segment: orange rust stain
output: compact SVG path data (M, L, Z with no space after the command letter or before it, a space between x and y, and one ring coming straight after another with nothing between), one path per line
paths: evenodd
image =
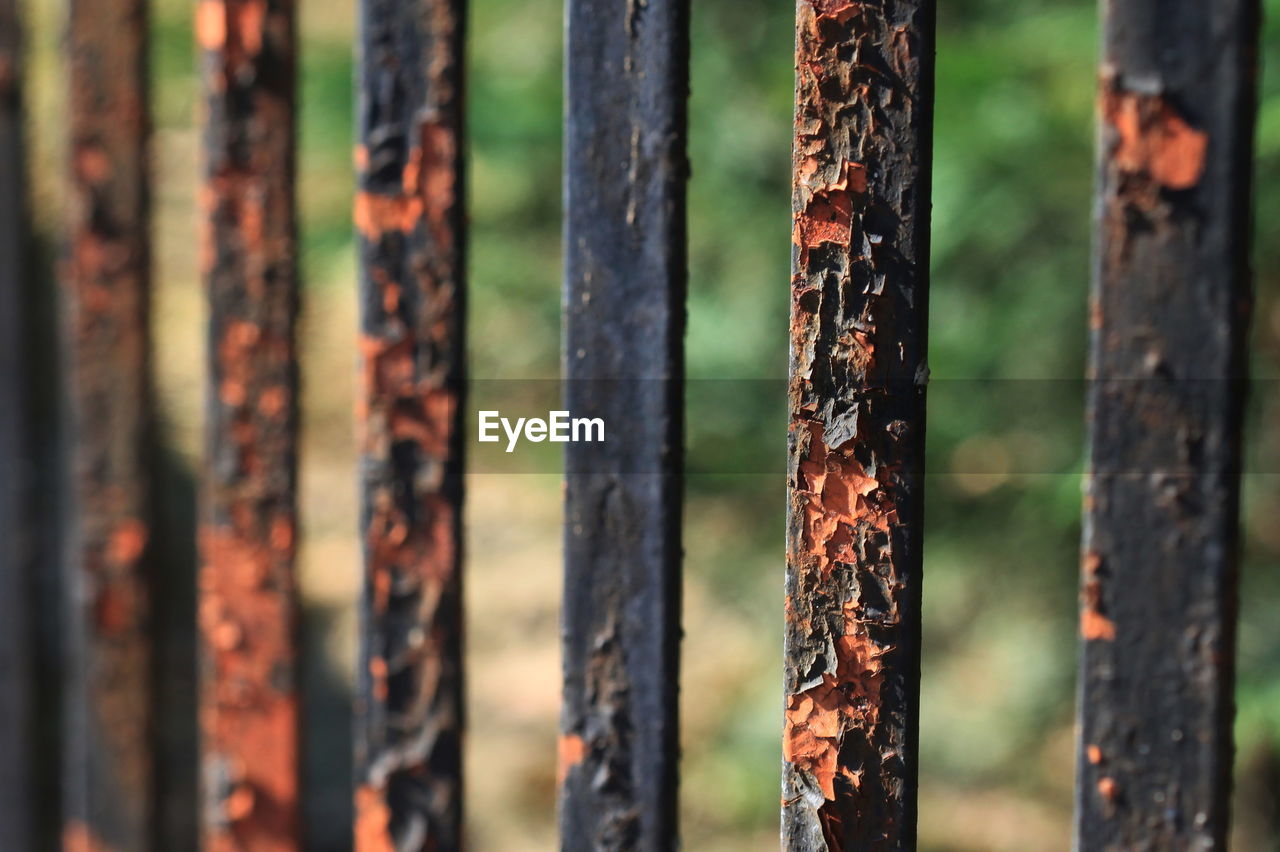
M1090 550L1084 556L1082 562L1082 571L1085 578L1080 628L1082 637L1087 640L1098 640L1111 641L1115 639L1116 629L1114 622L1105 616L1100 609L1102 588L1100 581L1097 577L1102 565L1102 558L1097 552Z
M201 725L208 744L207 751L230 766L230 792L220 805L233 826L209 839L211 849L238 849L249 843L265 852L284 852L293 848L290 838L296 835L299 708L291 680L280 675L293 669L295 613L287 572L281 572L280 554L269 545L270 534L250 504L242 502L232 507L230 525L204 526L199 537L202 560L198 621L212 669L201 711Z
M416 197L388 196L363 192L356 194L354 216L356 227L365 238L371 241L377 241L388 233L406 233L412 230L421 219L424 207L422 199Z
M851 0L807 0L817 14L818 20L829 20L838 23L843 23L861 12L865 4Z
M1082 612L1081 619L1081 636L1087 640L1098 640L1111 641L1115 639L1116 633L1115 623L1094 609L1087 606Z
M252 789L242 786L231 792L223 802L223 810L227 819L233 822L242 821L251 815L254 809L255 799Z
M886 532L897 520L897 511L878 480L870 476L856 459L838 449L832 450L825 446L822 423L812 421L807 424L810 433L807 457L798 465L801 478L798 489L806 495L804 534L805 549L818 558L819 569L825 574L833 562L855 562L852 534L859 526L864 524Z
M388 692L387 682L388 676L388 666L386 660L381 657L375 656L369 660L368 667L370 675L373 681L372 689L374 697L380 701L385 700Z
M1117 782L1112 777L1103 777L1098 782L1097 787L1098 791L1102 798L1108 802L1113 802L1117 796L1118 790Z
M107 544L106 558L109 563L119 566L131 565L139 559L144 551L148 538L148 528L140 519L131 518L121 521L112 532Z
M387 195L363 192L357 194L354 209L354 218L357 229L367 240L376 241L388 233L408 233L425 219L442 245L447 244L451 235L447 215L456 202L456 137L448 126L432 121L425 121L419 126L420 144L412 151L401 175L401 195ZM358 145L354 154L358 170L366 168L368 163L368 151Z
M835 800L834 786L841 740L847 731L854 728L870 730L879 723L880 690L883 678L883 655L887 652L870 639L852 611L852 605L846 605L846 632L837 640L835 672L824 673L820 683L802 692L788 696L783 746L784 759L813 775L826 800ZM857 786L860 777L850 777L850 782Z
M275 386L264 389L258 396L258 410L266 417L270 419L278 419L286 410L289 397L288 389L283 386Z
M355 800L356 808L355 833L355 852L396 852L389 830L391 818L391 811L380 792L374 788L366 785L357 790Z
M226 43L227 29L227 12L224 0L202 0L197 4L195 19L195 25L197 41L201 47L207 50L221 50Z
M71 820L64 825L61 836L61 846L62 852L113 852L113 848L95 836L91 828L83 822L78 820Z
M1146 174L1163 186L1176 190L1187 189L1197 184L1203 172L1208 142L1207 134L1190 126L1163 97L1117 91L1109 83L1104 90L1102 109L1104 118L1116 131L1118 139L1112 155L1117 166L1124 171Z
M826 243L848 247L851 241L852 227L855 208L860 205L867 192L867 176L864 164L847 162L839 180L815 191L797 216L793 232L793 242L805 251ZM817 170L817 161L812 157L800 164L801 172L811 162L813 171Z
M110 177L112 170L112 161L106 152L96 145L86 144L78 147L74 156L74 162L77 175L88 184L100 184Z
M587 752L587 745L581 736L574 734L565 734L560 737L558 744L557 784L562 786L570 771L585 759Z
M1092 765L1097 765L1101 763L1103 756L1100 747L1095 744L1089 744L1086 749L1086 755L1088 762Z
M266 5L265 0L241 0L236 9L235 27L242 48L247 55L251 57L256 56L261 52L263 43L264 23L266 15Z

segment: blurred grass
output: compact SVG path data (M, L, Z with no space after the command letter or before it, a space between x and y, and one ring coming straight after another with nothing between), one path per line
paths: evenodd
M1068 847L1070 813L1080 459L1082 451L1079 386L1084 360L1096 46L1095 4L1083 0L951 0L940 5L931 309L931 366L936 388L930 414L922 728L921 847L928 850L1054 850ZM783 432L782 398L744 393L735 417L690 422L694 444L726 441L725 458L755 458L777 474L692 476L688 483L682 796L685 847L696 850L775 849L779 760ZM351 232L352 0L304 4L300 181L305 299L304 593L307 599L311 832L315 850L347 848L348 688L354 657L353 603L359 574L350 407L355 299ZM698 379L778 379L784 376L789 272L789 162L793 8L763 0L700 0L693 4L688 373ZM559 365L561 0L477 0L471 5L469 75L472 371L478 379L555 378ZM469 480L469 802L474 848L517 852L554 846L554 760L558 681L559 494L556 476L476 475ZM189 1L153 0L157 178L157 363L170 439L193 466L198 455L203 307L194 264L197 86ZM1237 849L1280 849L1276 796L1280 771L1280 571L1280 480L1256 472L1246 477L1246 554L1240 650ZM1280 378L1280 75L1276 75L1280 0L1266 0L1263 94L1258 140L1256 376ZM42 230L52 233L60 204L62 79L56 60L57 4L27 0L33 25L34 181ZM1051 392L992 406L965 405L958 380L1069 380ZM1280 395L1261 383L1251 409L1251 458L1280 459ZM1059 472L1037 475L1009 465L1010 453Z

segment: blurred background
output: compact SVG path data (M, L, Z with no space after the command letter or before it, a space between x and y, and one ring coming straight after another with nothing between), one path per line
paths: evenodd
M1069 846L1084 354L1097 30L1094 5L1084 0L947 0L939 5L933 264L920 835L923 850L1064 850ZM789 257L793 6L772 0L693 0L688 370L693 444L687 502L682 804L685 848L710 851L776 848L780 744L785 398ZM352 413L356 300L351 228L353 0L302 0L301 193L304 304L303 588L307 615L309 846L323 851L348 849L349 709L359 568ZM476 381L554 379L559 372L561 0L472 0L469 40L471 370ZM554 778L559 676L558 634L560 482L552 463L531 471L480 471L468 477L468 806L473 849L519 852L554 848ZM1240 646L1236 849L1280 850L1280 395L1280 137L1280 0L1268 0L1258 141L1257 303ZM154 333L173 494L187 500L200 446L203 298L196 268L197 83L190 0L153 0L157 285ZM34 184L44 255L51 258L61 196L65 80L56 58L62 3L30 0Z

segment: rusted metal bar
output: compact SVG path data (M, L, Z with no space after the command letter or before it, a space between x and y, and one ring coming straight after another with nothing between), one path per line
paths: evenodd
M915 846L923 479L930 188L935 13L933 0L799 0L797 27L797 98L793 160L793 230L785 659L783 847L790 850L908 850Z
M197 33L202 52L205 106L204 268L210 309L206 464L202 489L198 619L201 636L202 842L207 851L300 849L298 666L296 640L298 620L295 579L298 377L294 336L298 302L295 196L295 5L293 0L201 0L197 8Z
M461 734L463 723L461 528L463 457L464 325L463 48L464 0L361 0L360 11L358 190L354 212L360 256L362 370L358 410L362 458L362 530L365 566L356 711L355 845L358 852L393 850L459 850L462 846Z
M69 19L71 200L65 278L70 317L68 354L74 506L66 585L69 598L68 647L69 669L64 692L65 749L62 841L65 849L151 849L153 832L152 657L148 544L151 536L152 414L148 321L150 281L146 3L141 0L72 0Z
M1080 710L1076 837L1078 848L1226 848L1231 771L1240 454L1250 290L1249 246L1259 7L1257 1L1118 0L1104 5L1104 51L1101 80L1096 252L1091 313L1091 473L1086 494L1082 568Z
M683 432L683 337L685 329L688 51L689 0L568 0L567 111L565 138L565 402L574 416L604 419L605 441L567 443L563 665L559 823L562 850L677 849L678 677L680 623Z
M28 492L27 461L27 399L25 353L25 278L28 237L24 146L23 67L21 28L16 0L0 0L0 835L14 852L26 852L33 847L33 802L32 723L35 704L29 610L31 605L25 503Z

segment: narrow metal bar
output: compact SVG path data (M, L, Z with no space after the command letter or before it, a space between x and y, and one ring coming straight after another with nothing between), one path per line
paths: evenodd
M923 474L935 9L932 0L881 0L859 3L800 0L797 5L797 97L793 159L793 241L785 652L785 705L782 827L785 850L901 850L915 846L916 818Z
M562 850L678 848L678 674L680 623L686 238L687 126L689 0L567 0L567 114L565 132L565 402L574 417L602 418L605 441L567 443L562 713L559 818Z
M1253 128L1256 105L1258 5L1257 1L1119 0L1104 5L1104 47L1100 100L1096 250L1091 311L1091 468L1086 495L1082 571L1079 747L1076 844L1080 848L1226 848L1231 774L1240 453L1251 277L1249 262Z
M357 409L362 457L361 526L365 567L356 707L355 847L360 852L395 850L458 850L462 848L461 738L463 725L462 607L463 398L465 373L465 229L463 173L463 72L464 0L362 0L360 6L358 188L354 214L360 257L361 367Z
M144 850L153 847L154 789L152 662L149 547L153 525L150 491L153 465L149 330L150 275L146 2L142 0L71 0L67 46L70 62L70 208L64 276L70 317L66 366L69 371L73 506L66 587L69 598L68 671L64 692L63 847L70 849L111 848Z
M198 620L201 637L202 845L209 852L300 850L298 658L296 589L298 374L294 336L298 302L295 194L295 3L291 0L202 0L197 7L197 37L202 50L205 110L204 269L209 305L206 461L202 483Z
M29 236L25 170L22 32L17 0L0 0L0 835L14 852L26 852L34 847L32 736L34 701L32 624L28 614L32 603L27 525L28 469L28 411L25 343L27 246Z

